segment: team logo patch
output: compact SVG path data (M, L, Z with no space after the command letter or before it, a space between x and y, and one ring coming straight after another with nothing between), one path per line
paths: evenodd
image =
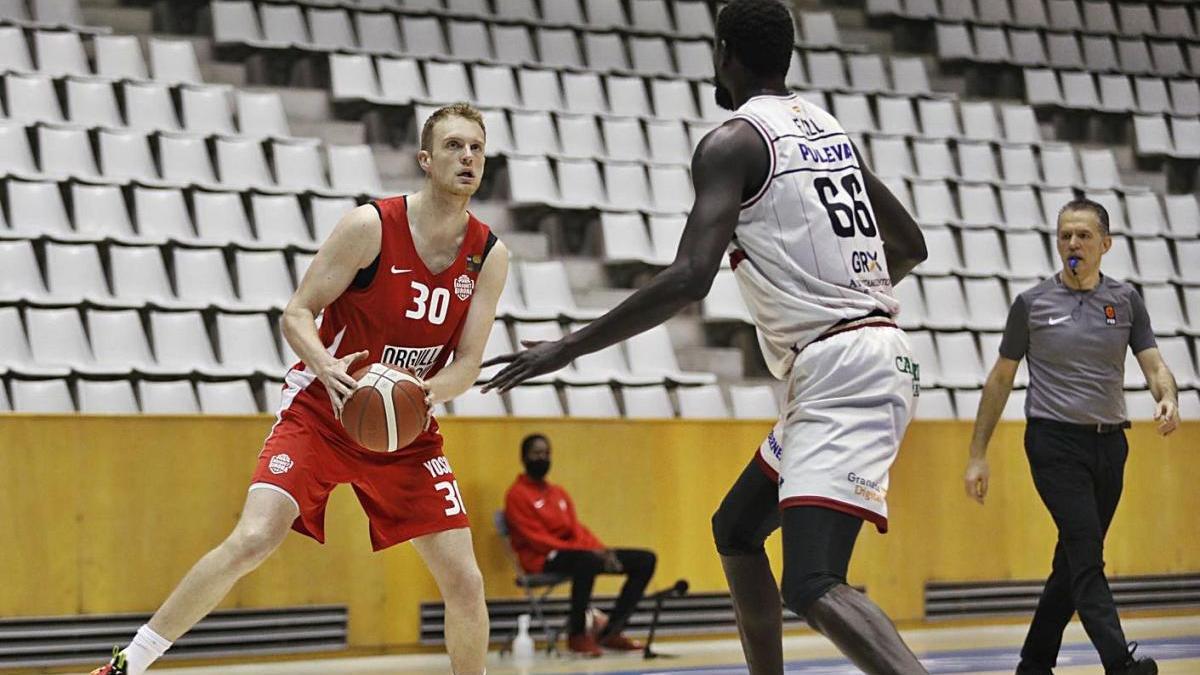
M454 280L454 288L456 296L461 300L465 301L470 298L473 293L475 287L475 283L471 277L466 274L462 274Z
M1107 325L1117 325L1115 308L1111 305L1105 305L1104 310L1105 320Z
M468 257L466 263L466 267L469 272L474 272L478 273L482 269L483 259L482 255L476 254Z
M287 454L279 454L272 457L269 462L268 467L269 471L273 474L278 475L285 473L291 469L295 464Z

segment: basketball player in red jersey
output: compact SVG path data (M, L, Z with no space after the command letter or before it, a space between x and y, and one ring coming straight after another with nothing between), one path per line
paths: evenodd
M348 372L368 363L381 362L412 368L423 379L430 405L451 400L474 384L507 273L508 251L466 208L484 173L485 128L479 112L464 103L438 109L423 127L418 161L428 178L418 193L362 205L345 215L320 249L283 315L283 334L302 361L287 373L281 408L260 456L239 522L227 539L197 562L132 642L92 675L141 675L166 649L219 603L238 579L255 569L281 544L289 528L323 542L326 499L337 484L351 483L368 517L374 550L411 540L435 578L446 606L446 645L455 675L484 674L489 628L481 575L475 560L467 516L434 419L412 444L393 453L373 453L353 443L338 421L343 403L356 384Z

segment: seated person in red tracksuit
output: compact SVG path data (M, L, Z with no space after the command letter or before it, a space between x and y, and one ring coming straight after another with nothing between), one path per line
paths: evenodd
M513 547L527 573L560 573L572 576L571 606L568 624L568 646L571 651L589 657L601 656L601 647L620 650L637 650L643 647L620 632L641 598L655 568L657 556L649 550L608 548L578 520L572 500L564 488L544 480L550 466L551 449L548 439L539 433L523 439L521 450L525 473L518 476L506 494L505 511ZM606 625L596 634L587 632L585 617L592 593L595 577L601 574L627 574L627 579Z

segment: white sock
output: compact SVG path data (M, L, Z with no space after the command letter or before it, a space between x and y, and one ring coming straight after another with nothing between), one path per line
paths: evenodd
M128 675L143 675L148 668L172 646L172 642L165 639L150 628L147 624L139 628L133 640L123 651L126 658Z

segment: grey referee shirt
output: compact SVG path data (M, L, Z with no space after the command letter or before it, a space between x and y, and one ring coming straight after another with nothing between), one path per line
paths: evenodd
M1131 285L1102 275L1097 286L1089 291L1075 291L1064 285L1058 273L1020 294L1012 305L999 351L1001 356L1013 360L1027 357L1030 380L1025 407L1026 416L1079 424L1120 423L1126 419L1123 385L1126 348L1131 348L1134 354L1157 346L1149 318L1141 297Z

